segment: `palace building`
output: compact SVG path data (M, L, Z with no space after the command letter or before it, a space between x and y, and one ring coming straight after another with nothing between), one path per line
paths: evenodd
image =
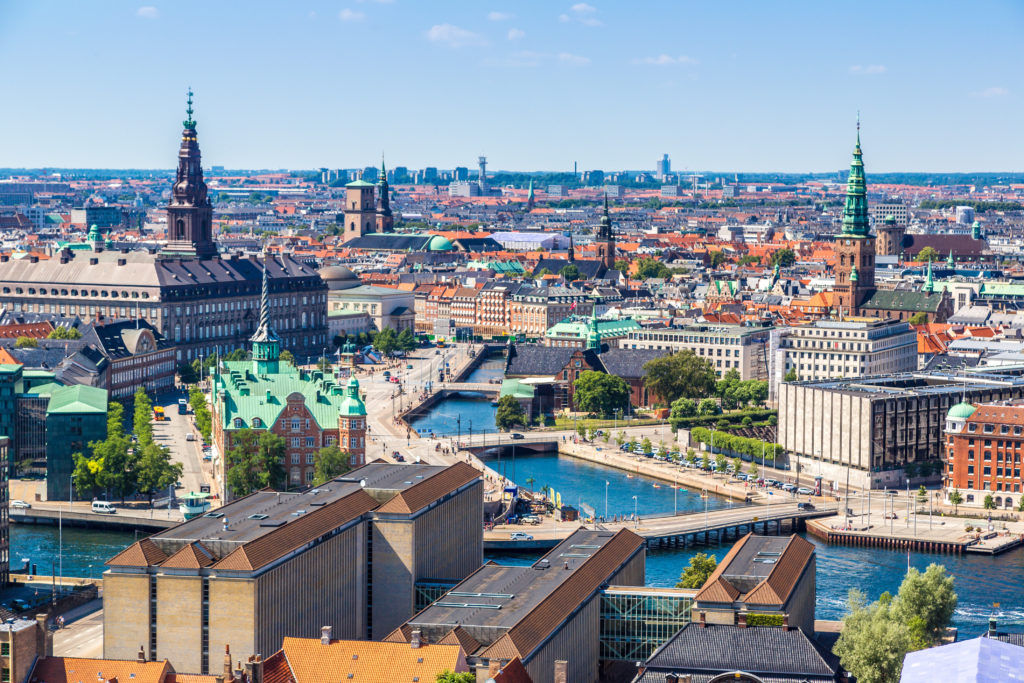
M162 252L110 250L102 239L92 239L92 250L63 249L50 259L13 259L0 255L0 305L12 311L46 313L78 318L87 323L105 323L128 318L144 318L174 345L177 364L244 347L257 325L263 268L269 268L270 316L284 346L298 356L318 354L327 342L327 288L314 268L285 255L258 263L255 257L221 254L212 235L212 209L203 175L190 91L175 180L167 208L168 242ZM98 229L90 232L98 238Z
M281 341L270 323L269 269L264 268L259 325L252 339L252 361L223 361L213 374L213 439L223 457L230 451L236 434L243 430L269 430L284 438L287 450L284 466L288 488L296 488L312 484L316 457L319 449L335 445L348 454L350 465L356 467L364 465L366 448L366 408L360 396L358 380L352 375L344 385L329 374L321 371L305 371L280 358ZM224 497L231 498L225 486Z

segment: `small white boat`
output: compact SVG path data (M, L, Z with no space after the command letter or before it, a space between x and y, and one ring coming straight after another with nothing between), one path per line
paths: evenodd
M191 492L180 499L179 508L184 515L185 520L189 520L202 515L209 511L211 507L211 503L208 499L210 494L203 492L197 493Z

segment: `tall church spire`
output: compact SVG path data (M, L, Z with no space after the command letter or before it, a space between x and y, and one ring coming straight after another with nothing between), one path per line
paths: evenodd
M856 141L848 179L846 198L842 216L842 235L852 237L867 237L870 230L866 192L866 184L860 139L860 124L858 115Z
M252 345L253 373L259 376L273 374L279 372L280 341L270 324L269 281L269 254L264 250L259 326L251 339Z
M203 177L200 149L198 145L193 105L193 91L188 89L186 118L183 122L183 129L175 180L167 209L168 219L168 243L164 253L169 256L206 258L216 255L217 247L212 237L212 205L208 197L206 184Z
M594 241L597 247L599 260L603 261L604 264L607 269L613 269L615 256L615 241L609 211L608 196L605 192L604 201L604 209L598 226L595 232L595 237Z
M378 180L379 188L379 201L377 213L377 232L382 233L393 232L393 213L390 207L390 198L389 185L387 181L387 174L382 153L380 175Z

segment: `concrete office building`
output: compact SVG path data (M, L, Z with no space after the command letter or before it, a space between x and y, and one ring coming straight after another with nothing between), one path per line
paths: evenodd
M859 377L910 372L917 369L917 332L909 323L886 319L864 318L841 320L820 320L807 325L788 328L773 336L771 349L773 374L771 378L774 392L787 373L794 371L800 380L818 380Z
M963 399L969 402L990 402L1024 398L1024 367L953 374L919 372L850 380L782 383L779 388L779 420L777 441L787 450L791 468L799 457L802 473L844 484L848 473L851 485L878 489L906 486L904 469L910 462L917 468L926 466L935 472L941 471L945 447L943 430L949 408Z
M723 324L701 324L679 328L630 331L617 345L624 349L650 349L665 350L673 353L688 349L711 362L720 376L732 369L738 370L742 380L758 379L763 380L769 379L768 350L771 328Z
M604 586L643 586L645 567L645 540L628 530L613 533L580 529L530 566L484 565L385 639L390 641L409 642L414 636L432 644L454 633L466 649L468 663L476 669L478 681L485 679L492 664L504 665L519 658L534 683L554 683L556 661L567 662L564 681L587 683L599 680L600 601Z
M218 650L229 643L238 658L278 651L285 636L317 638L324 624L332 625L334 636L345 639L380 638L413 616L417 583L426 579L457 583L482 564L483 485L479 472L463 462L449 467L372 463L304 493L257 492L139 542L110 559L104 577L104 658L134 658L141 642L149 661L169 660L177 669L208 673L217 667Z

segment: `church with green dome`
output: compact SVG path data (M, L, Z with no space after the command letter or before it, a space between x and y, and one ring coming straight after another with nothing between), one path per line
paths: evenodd
M269 278L264 274L261 300L259 324L251 339L251 360L218 362L212 375L213 407L213 439L221 458L217 475L220 486L225 489L225 456L234 446L239 434L245 430L271 431L283 438L287 447L284 467L287 490L298 489L312 485L317 457L321 448L336 446L348 454L351 467L365 465L366 445L366 410L357 379L351 375L346 381L328 372L301 369L288 360L281 359L281 343L269 320ZM232 492L223 490L227 500Z

